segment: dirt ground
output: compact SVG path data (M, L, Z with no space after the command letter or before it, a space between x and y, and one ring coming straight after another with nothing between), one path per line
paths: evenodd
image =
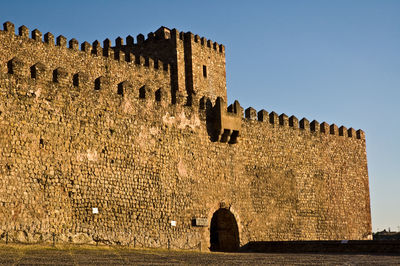
M256 253L217 253L189 251L174 251L150 249L137 249L118 247L114 247L78 246L74 245L68 246L54 246L32 245L0 244L0 265L66 265L121 265L125 264L138 265L152 265L197 264L250 265L270 264L287 265L394 265L400 265L400 256L390 255L363 255L341 254L278 254L274 253L270 254Z

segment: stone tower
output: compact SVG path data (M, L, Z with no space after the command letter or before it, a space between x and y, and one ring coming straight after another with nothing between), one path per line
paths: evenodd
M133 44L133 37L127 37L127 45L121 45L117 42L115 49L117 50L121 49L127 54L131 53L143 55L162 60L162 61L171 65L171 75L172 103L176 102L187 103L188 105L197 104L199 99L204 96L214 102L218 96L227 101L226 84L225 57L225 50L224 46L193 34L190 32L180 32L175 29L171 30L165 27L161 27L154 33L149 33L147 40L141 33L137 37L137 43Z

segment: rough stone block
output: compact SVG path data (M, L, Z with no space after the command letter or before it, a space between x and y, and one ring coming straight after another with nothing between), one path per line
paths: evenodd
M357 137L357 139L360 139L365 140L365 134L363 130L360 129L356 131Z
M269 120L271 124L278 125L279 123L279 118L277 114L278 113L275 113L274 111L270 113L269 116Z
M33 30L31 34L32 34L32 39L36 41L42 42L42 34L38 29L34 29L36 30Z
M78 50L79 48L79 42L75 39L74 38L70 40L69 43L69 48L73 50Z
M19 27L18 30L19 36L23 37L24 38L29 38L29 29L24 25L23 25Z
M258 121L264 122L268 122L269 120L269 113L265 110L263 109L259 111L258 114Z
M356 132L353 128L349 128L347 131L348 137L352 138L356 138Z
M320 131L323 133L328 134L330 133L329 124L325 122L324 122L322 123L321 123L320 127Z
M246 109L245 112L245 117L248 119L253 120L257 120L257 113L255 109L251 107L250 107Z
M305 119L307 118L302 118L299 123L301 129L310 130L310 125L309 120Z
M295 129L299 128L299 122L296 116L292 115L289 119L289 126L294 128Z
M87 42L86 41L82 43L81 46L81 51L88 53L90 53L92 49L91 45Z
M343 126L342 125L339 129L339 136L349 137L348 136L347 128Z
M4 31L8 32L10 34L15 35L15 28L14 24L8 21L4 23L3 22L3 27Z
M287 115L283 113L283 115L282 113L279 117L279 124L282 126L288 126L288 117Z
M318 121L314 120L310 123L310 130L314 132L319 132L320 130L320 125Z
M92 54L94 54L98 56L103 55L103 52L100 42L97 40L93 42L92 45Z
M54 36L52 33L48 32L44 35L44 41L46 44L55 45L55 41Z
M333 124L331 124L330 127L330 134L334 135L338 135L340 133L338 133L339 131L337 125Z
M67 41L65 37L61 35L59 35L56 40L57 46L63 47L67 47L66 46Z

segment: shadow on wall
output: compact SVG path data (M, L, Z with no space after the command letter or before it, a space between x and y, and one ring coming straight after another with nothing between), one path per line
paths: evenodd
M206 127L208 135L209 135L210 141L214 142L218 141L218 133L215 128L215 112L211 100L208 98L203 97L200 101L199 106L199 111L201 112L205 112L206 118Z
M343 253L366 254L396 254L400 255L400 241L392 240L331 240L329 241L256 241L250 242L240 248L241 252L278 253Z

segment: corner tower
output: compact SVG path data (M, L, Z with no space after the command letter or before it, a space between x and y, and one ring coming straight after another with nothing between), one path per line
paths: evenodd
M160 27L155 33L149 33L146 40L142 34L137 36L137 43L133 45L133 37L127 37L127 44L115 48L121 48L126 53L132 52L132 53L159 59L171 65L171 76L172 102L185 102L190 105L198 103L199 99L203 97L209 98L213 102L220 96L227 102L225 59L225 48L224 46L193 34L190 32L184 33L177 30L164 27Z

